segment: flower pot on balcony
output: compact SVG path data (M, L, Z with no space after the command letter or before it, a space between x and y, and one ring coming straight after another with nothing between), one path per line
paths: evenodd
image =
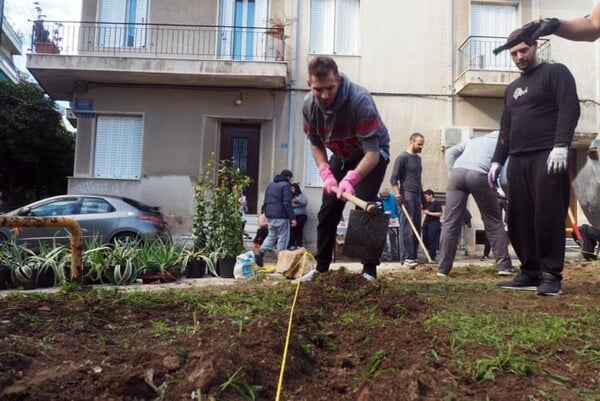
M58 47L55 43L51 42L35 42L35 52L39 54L56 54L60 53L60 51Z

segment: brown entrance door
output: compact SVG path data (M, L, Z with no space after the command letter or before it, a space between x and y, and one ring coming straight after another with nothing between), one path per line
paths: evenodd
M258 192L258 180L259 164L258 160L259 150L260 128L260 124L239 124L223 123L221 133L221 143L220 147L219 160L233 160L235 165L247 176L251 178L251 182L245 193L248 205L248 213L253 214L257 214Z

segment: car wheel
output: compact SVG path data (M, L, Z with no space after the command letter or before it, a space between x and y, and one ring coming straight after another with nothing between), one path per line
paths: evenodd
M120 233L114 236L111 242L111 243L115 243L124 246L130 245L137 244L141 243L141 240L139 236L134 233L131 233L128 232L124 233Z

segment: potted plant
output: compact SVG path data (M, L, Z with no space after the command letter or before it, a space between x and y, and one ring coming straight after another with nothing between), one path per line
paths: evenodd
M106 272L109 282L116 285L128 285L134 283L138 277L138 269L133 263L141 249L139 242L132 243L134 242L123 243L115 242L110 245Z
M221 160L218 165L217 176L218 182L213 191L211 200L212 206L210 217L210 221L212 248L218 252L220 276L226 278L233 278L233 269L237 256L244 251L243 238L243 231L244 225L239 205L239 199L244 190L250 184L250 178L244 175L240 170L236 168L231 160Z
M36 256L34 252L28 248L22 245L17 243L15 239L11 238L2 244L2 255L3 263L9 267L12 282L17 288L21 287L25 289L35 289L38 269L37 263L33 258Z
M85 249L82 254L82 261L83 267L82 276L83 284L91 285L96 284L101 284L104 277L107 277L107 272L111 248L103 242L99 235L95 235L92 237L85 240Z
M160 283L176 281L180 274L183 268L183 246L172 242L166 242L158 238L156 241L145 243L139 251L136 258L137 267L141 272L140 276L142 279L143 283Z
M56 54L60 53L60 43L62 40L61 32L62 28L62 24L56 22L51 32L47 30L42 19L34 20L34 32L33 36L35 53Z
M13 262L11 255L11 251L10 247L12 246L8 241L0 242L0 290L4 290L8 288L9 284L11 281L11 272L12 268L11 265Z
M41 243L38 252L30 258L37 267L37 287L45 288L54 286L58 283L63 282L65 278L65 266L70 257L70 251L65 245L59 244L55 241L51 244Z
M218 163L216 173L216 180L211 179L214 168L214 154L205 166L204 175L197 185L195 192L195 212L193 220L193 233L194 243L191 253L196 255L202 253L206 256L205 250L210 250L208 258L212 260L218 260L218 267L221 277L233 278L233 267L235 263L235 257L244 251L243 238L243 230L244 224L240 210L239 201L241 195L250 182L250 178L239 171L231 160L222 160ZM187 260L193 260L189 256Z
M208 273L214 276L218 276L215 266L216 261L218 258L218 252L210 252L207 248L197 249L195 247L183 248L183 256L182 265L185 266L185 276L188 278L201 278L207 273Z

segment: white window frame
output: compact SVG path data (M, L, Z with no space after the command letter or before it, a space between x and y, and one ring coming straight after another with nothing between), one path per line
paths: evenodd
M498 39L491 39L495 37L506 38L517 26L518 10L518 4L504 4L472 2L470 12L470 24L471 36L479 36L482 38L472 38L470 52L471 59L469 64L475 66L475 68L485 70L496 70L499 68L506 70L516 69L510 57L509 52L504 52L496 56L491 50L503 43L498 42Z
M138 115L97 115L96 120L96 126L94 146L94 157L93 178L139 180L141 176L142 148L143 138L143 117Z
M326 54L359 55L359 50L360 2L360 0L311 0L310 21L310 35L309 52L312 54Z
M323 187L323 182L319 174L317 165L312 154L310 143L309 142L306 148L305 167L305 180L304 187ZM326 156L328 160L332 156L332 152L328 149L326 149Z
M100 0L98 7L98 21L101 25L98 31L97 44L102 47L119 48L125 47L128 48L140 48L146 46L146 40L147 30L145 26L135 25L128 25L128 23L143 24L148 23L148 0L135 0L135 13L130 13L131 0Z
M248 17L249 7L249 0L240 0L242 3L242 15L236 15L236 0L220 0L219 19L220 30L217 36L219 53L219 57L223 59L258 60L264 60L266 49L266 32L260 29L252 30L253 29L243 30L236 33L231 27L236 26L235 21L237 17L243 21L242 26L250 28L267 28L269 21L268 16L269 0L254 0L254 19L252 20ZM235 54L236 40L241 42L236 45L240 46L240 54ZM252 42L252 51L246 47L249 41Z

